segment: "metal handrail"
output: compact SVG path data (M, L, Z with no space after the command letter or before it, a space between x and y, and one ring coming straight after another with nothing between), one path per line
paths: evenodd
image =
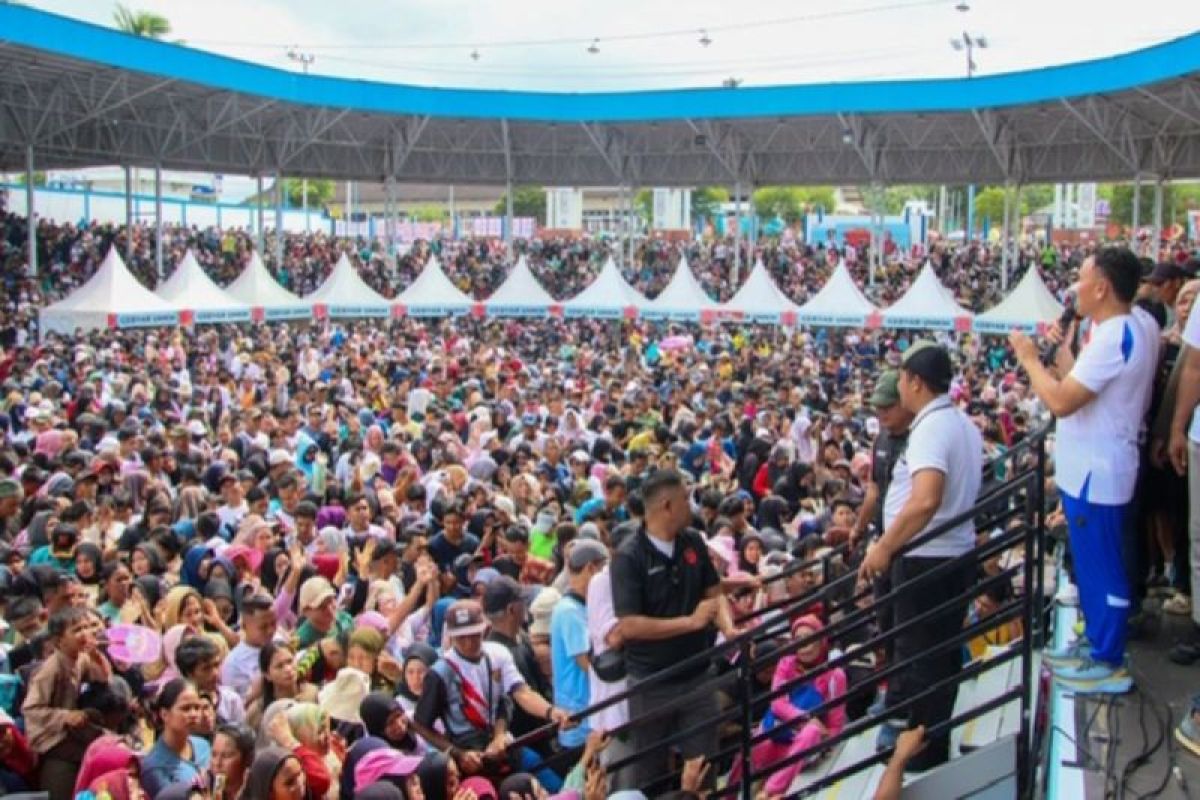
M738 677L747 689L742 709L732 708L653 745L655 751L699 730L743 716L743 726L738 745L721 749L714 757L726 756L740 748L746 767L742 781L743 795L749 799L752 780L765 776L877 725L879 720L862 720L793 758L775 762L759 774L751 770L750 749L768 735L753 733L752 706L782 695L814 676L851 662L858 654L881 644L989 588L1023 572L1025 592L987 618L963 629L934 648L934 653L953 646L1020 615L1024 630L1020 643L998 658L972 665L906 700L896 711L949 684L960 684L985 670L1020 656L1025 687L1032 678L1032 649L1040 634L1040 616L1034 617L1032 603L1041 603L1044 524L1042 503L1046 462L1044 444L1047 428L1042 429L984 467L1036 447L1036 462L1003 483L981 493L973 507L905 544L894 554L897 558L966 521L977 519L984 508L1023 496L1025 502L1013 504L988 520L991 525L1023 516L1025 525L1011 529L899 586L864 608L857 608L817 633L791 641L761 659L751 655L751 647L773 629L771 620L641 680L620 693L571 715L574 720L584 719L700 663L740 652L736 675L724 674L700 685L696 690L715 689ZM916 617L874 637L789 684L756 695L752 681L754 672L809 644L858 629L873 618L878 607L894 601L901 592L935 576L1011 548L1023 542L1025 553L1023 564L1006 569ZM1023 787L1028 785L1031 743L1029 693L1013 690L993 701L931 728L926 734L932 738L972 718L1020 697L1022 706L1018 772ZM739 619L739 623L772 611L783 614L825 599L834 590L857 578L851 573L797 598L787 598ZM885 752L864 760L814 784L824 786L887 759ZM802 569L809 569L846 550L845 545L831 554L799 564L766 580L779 580ZM911 660L892 664L871 674L871 683L911 666ZM634 720L629 720L619 731L628 730L674 707L672 702ZM649 751L638 752L606 766L609 773L644 758ZM554 728L548 725L521 738L527 742ZM814 713L836 706L841 698L825 702ZM869 589L845 600L847 606L869 593ZM848 689L861 688L867 680Z

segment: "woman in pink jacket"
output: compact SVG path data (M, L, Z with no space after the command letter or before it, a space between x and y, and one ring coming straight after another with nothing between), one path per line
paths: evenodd
M841 732L846 722L845 706L839 703L814 716L810 711L845 695L848 681L843 670L839 668L827 671L793 688L787 693L775 698L758 729L759 733L768 733L768 737L754 746L751 754L753 769L757 771L813 747L822 741ZM825 663L827 656L827 642L819 639L779 660L772 681L773 691L796 680ZM770 775L764 787L768 796L785 796L797 774L816 757L805 757ZM824 628L817 616L807 615L797 619L790 627L793 641L809 637ZM729 778L730 785L740 780L742 764L737 760Z

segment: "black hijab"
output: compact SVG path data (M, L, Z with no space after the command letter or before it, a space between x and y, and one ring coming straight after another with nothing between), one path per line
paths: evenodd
M417 774L419 778L425 800L446 800L446 786L449 763L448 756L440 752L430 752L423 759L417 770Z

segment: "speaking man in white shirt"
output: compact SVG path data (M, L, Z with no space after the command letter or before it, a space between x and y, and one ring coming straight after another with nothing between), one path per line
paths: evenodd
M1010 333L1010 342L1023 369L1029 374L1031 389L1058 420L1055 453L1055 476L1069 528L1071 549L1085 624L1085 636L1063 650L1044 654L1057 679L1083 693L1123 693L1132 689L1132 679L1124 664L1131 591L1122 553L1122 534L1128 523L1139 467L1139 435L1149 402L1159 345L1158 338L1132 311L1142 269L1138 258L1127 248L1108 247L1088 258L1081 267L1077 298L1077 312L1091 327L1076 361L1061 347L1054 372L1041 363L1036 344L1020 332Z

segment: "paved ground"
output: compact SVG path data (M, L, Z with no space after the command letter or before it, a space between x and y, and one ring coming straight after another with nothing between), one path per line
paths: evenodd
M1167 653L1175 640L1189 633L1191 623L1189 618L1157 613L1157 605L1147 605L1155 612L1150 615L1143 635L1130 644L1130 658L1137 688L1134 692L1111 703L1077 702L1076 731L1082 733L1086 728L1089 752L1107 766L1108 777L1098 768L1088 773L1086 800L1099 800L1150 797L1172 800L1200 797L1200 759L1179 745L1174 738L1174 727L1190 707L1192 695L1200 693L1200 663L1184 668L1169 661ZM1133 770L1121 785L1118 780L1128 766L1144 755L1145 763ZM1172 772L1175 766L1183 776L1183 786Z

